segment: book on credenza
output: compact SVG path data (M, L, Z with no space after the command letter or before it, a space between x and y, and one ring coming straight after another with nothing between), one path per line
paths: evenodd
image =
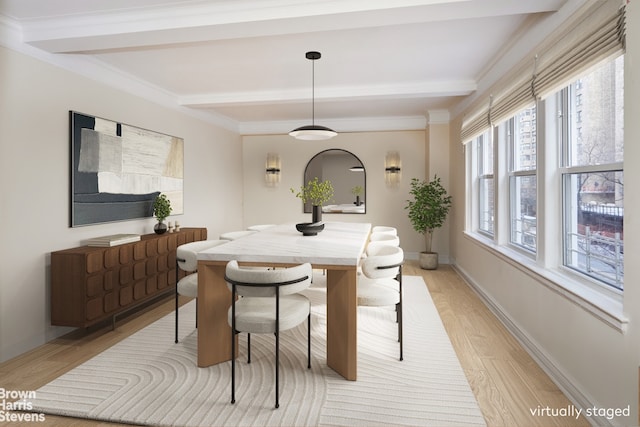
M110 247L133 242L140 241L140 234L115 234L113 235L104 236L100 237L92 238L87 241L87 246L102 247Z

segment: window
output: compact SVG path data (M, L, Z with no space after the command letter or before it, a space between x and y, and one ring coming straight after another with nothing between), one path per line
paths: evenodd
M478 205L479 209L478 216L478 229L483 232L493 236L494 232L494 165L493 156L494 156L492 139L489 130L478 137L475 142L477 154L478 188Z
M624 203L623 144L623 56L598 67L563 90L559 95L563 101L562 125L564 129L562 145L563 162L562 175L562 189L564 209L563 233L564 237L564 265L618 289L623 290L624 261L623 219Z
M507 131L500 134L506 134L507 144L510 153L509 166L510 242L515 245L528 251L535 253L537 245L537 177L536 173L537 159L536 107L532 106L518 113L504 124Z
M623 106L623 55L591 69L561 90L520 110L492 129L469 142L470 183L472 204L467 213L474 216L467 223L480 240L491 238L491 246L517 263L527 264L541 274L553 269L553 281L560 286L571 286L573 290L587 287L601 295L620 295L624 281L624 230L623 226L624 196L623 149L624 145ZM523 251L531 256L529 261L521 256Z

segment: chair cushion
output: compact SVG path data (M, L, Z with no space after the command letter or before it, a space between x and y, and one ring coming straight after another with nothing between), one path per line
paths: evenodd
M193 273L184 277L184 278L180 279L177 285L177 290L178 294L192 298L196 298L198 294L198 277L197 273Z
M243 332L256 333L275 333L275 328L276 311L275 306L275 298L269 297L244 297L236 300L236 330ZM280 312L279 327L280 331L291 329L304 321L308 316L310 312L310 302L304 295L297 294L280 297ZM232 323L232 308L229 308L228 315L228 320L230 326Z
M392 287L376 281L367 281L359 280L357 289L358 293L358 305L365 306L392 306L398 304L400 301L400 295L397 287L396 290Z

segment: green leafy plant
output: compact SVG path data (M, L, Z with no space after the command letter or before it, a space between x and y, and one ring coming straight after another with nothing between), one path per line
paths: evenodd
M413 200L407 200L407 205L404 207L409 211L408 216L414 229L418 232L425 235L426 241L426 252L431 252L432 236L435 229L439 228L443 225L451 206L451 196L448 195L440 180L436 175L432 181L420 180L416 178L412 179L410 185L411 189L409 193L413 196Z
M363 191L363 187L361 186L356 186L351 189L351 193L357 196L359 196L361 195Z
M171 213L172 209L170 201L165 194L160 194L155 198L153 206L153 215L157 218L158 222L162 223Z
M301 199L303 203L309 202L315 206L321 206L332 199L334 194L334 188L329 180L319 181L318 177L316 177L305 185L300 187L298 192L294 188L290 188L291 192L295 194L295 196Z

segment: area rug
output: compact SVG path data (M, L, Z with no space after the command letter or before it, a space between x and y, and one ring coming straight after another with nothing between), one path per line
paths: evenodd
M195 303L191 302L180 308L180 343L173 343L174 313L166 316L39 389L31 403L34 412L133 424L160 426L383 426L483 426L485 422L422 278L406 275L404 282L404 361L398 361L397 326L393 309L358 307L358 381L347 381L326 366L325 280L321 273L314 276L314 284L305 292L312 302L312 369L306 368L306 324L281 334L280 409L274 409L274 338L269 335L252 335L252 364L246 364L246 334L240 335L240 357L237 364L236 403L230 404L230 362L206 368L196 367L197 332L195 328Z

